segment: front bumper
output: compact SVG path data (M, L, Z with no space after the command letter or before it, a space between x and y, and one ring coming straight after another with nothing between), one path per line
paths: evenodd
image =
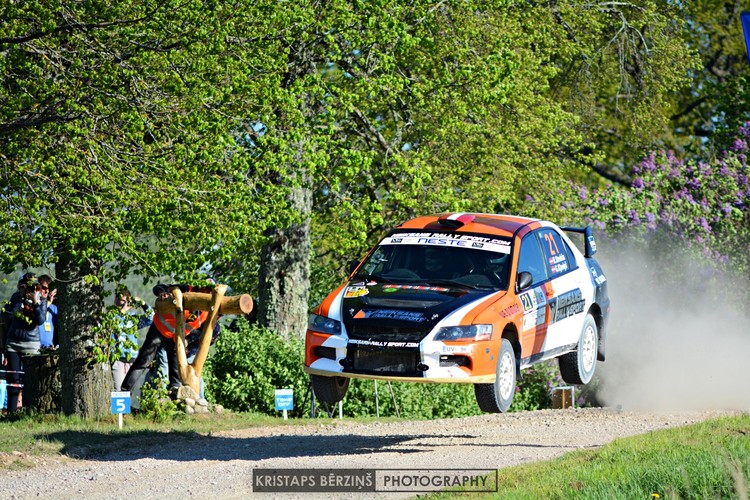
M339 376L353 378L380 380L445 383L492 383L495 379L496 354L499 350L499 341L493 340L474 342L445 342L426 339L418 343L398 342L382 342L351 340L343 336L324 334L308 330L306 337L305 364L304 369L306 373L322 376Z

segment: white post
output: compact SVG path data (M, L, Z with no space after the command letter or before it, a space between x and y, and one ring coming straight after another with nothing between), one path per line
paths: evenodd
M376 417L380 418L379 417L379 397L378 393L377 380L374 380L374 390L375 394L376 410Z
M123 427L123 414L121 413L118 414L118 419L119 429L122 429Z
M288 416L288 412L285 408L283 411L283 419L286 420L287 420Z
M339 418L342 419L343 419L343 400L339 402Z

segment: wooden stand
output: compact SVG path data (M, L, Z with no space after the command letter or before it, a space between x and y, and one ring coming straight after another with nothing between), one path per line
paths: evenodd
M239 296L225 297L224 295L228 287L222 284L217 284L211 294L194 292L183 293L176 286L170 289L173 298L157 299L155 306L156 312L173 315L176 321L175 328L176 336L175 341L179 374L183 384L191 387L196 393L200 393L200 381L202 370L210 348L212 335L217 320L220 315L248 314L252 311L253 303L252 299L247 293ZM209 315L203 326L198 351L192 363L188 365L186 355L185 324L184 310L190 311L195 310L208 311Z

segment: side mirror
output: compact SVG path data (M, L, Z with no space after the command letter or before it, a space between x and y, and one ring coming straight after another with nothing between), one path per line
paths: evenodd
M525 271L520 273L517 277L516 286L516 291L519 292L524 290L530 287L533 281L533 277L531 273Z
M348 263L348 267L347 267L349 275L351 275L359 265L361 261L357 260L353 260Z

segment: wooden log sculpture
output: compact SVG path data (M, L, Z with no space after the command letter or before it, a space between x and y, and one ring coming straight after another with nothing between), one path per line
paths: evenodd
M212 334L217 320L220 315L249 314L254 306L251 296L246 294L237 296L225 297L227 285L217 284L211 293L188 292L182 293L178 287L171 287L172 298L157 299L155 305L156 312L173 315L176 321L175 329L176 335L175 339L177 360L180 379L184 385L189 385L198 395L200 391L200 379L203 367L208 355L211 343ZM198 351L192 363L188 364L186 354L185 325L184 310L192 311L196 310L209 311L209 316L203 324Z

